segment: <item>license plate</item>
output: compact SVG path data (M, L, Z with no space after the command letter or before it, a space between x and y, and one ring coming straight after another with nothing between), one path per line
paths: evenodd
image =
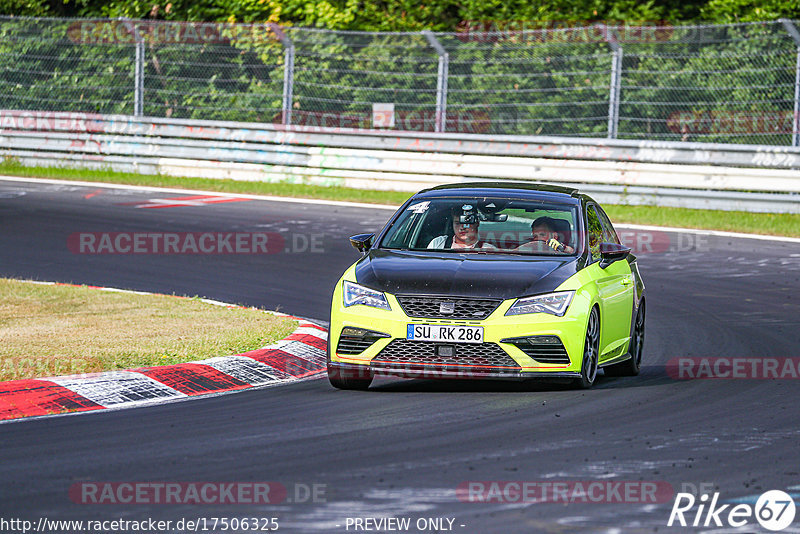
M436 341L466 343L483 343L483 327L475 326L441 325L413 324L407 324L407 339L417 341Z

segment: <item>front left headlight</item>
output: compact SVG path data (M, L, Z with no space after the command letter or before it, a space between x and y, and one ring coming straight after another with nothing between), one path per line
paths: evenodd
M573 291L563 291L518 299L509 309L504 315L508 316L535 313L548 313L560 317L565 314L570 304L575 292Z
M370 289L352 282L343 281L343 296L344 306L347 307L360 304L363 305L391 311L391 308L384 293Z

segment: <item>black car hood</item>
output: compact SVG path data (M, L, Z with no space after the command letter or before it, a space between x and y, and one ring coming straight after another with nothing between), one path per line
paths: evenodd
M578 259L574 257L552 257L473 253L419 252L373 249L358 263L355 271L357 283L370 288L395 294L420 294L474 297L486 297L507 299L553 291L564 281L577 272Z

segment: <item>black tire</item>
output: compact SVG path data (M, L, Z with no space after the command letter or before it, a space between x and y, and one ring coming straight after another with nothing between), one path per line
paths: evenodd
M373 379L373 375L368 369L355 371L345 370L331 366L330 347L328 346L326 351L327 369L328 378L331 385L335 388L345 390L367 390L371 384Z
M645 329L645 304L644 299L640 304L636 317L629 349L630 358L622 362L604 368L605 374L609 376L635 376L639 374L641 366Z
M590 313L587 326L583 357L581 367L581 376L574 381L575 386L581 389L587 389L592 387L596 379L598 367L599 353L600 323L599 313L596 307L593 307Z
M345 390L367 390L371 384L373 379L372 374L367 371L360 372L356 370L353 374L357 373L361 376L348 376L350 372L328 366L328 378L331 385L335 388Z

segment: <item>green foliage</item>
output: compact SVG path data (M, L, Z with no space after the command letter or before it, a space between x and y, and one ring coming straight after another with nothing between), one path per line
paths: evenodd
M104 17L113 18L120 17L136 19L150 18L168 20L206 20L211 21L224 19L228 14L225 6L220 1L208 0L171 0L164 2L157 0L113 0L102 2L84 0L87 2L80 10L79 14L84 17Z
M800 0L580 0L542 0L535 2L524 0L430 0L422 2L411 0L0 0L0 14L19 16L63 16L148 18L167 20L263 22L272 21L289 25L352 30L381 31L417 31L423 29L439 31L454 31L465 21L491 21L532 26L543 24L547 21L578 24L589 21L668 22L672 24L694 20L721 23L741 21L774 20L781 17L800 18Z
M773 20L780 18L797 18L800 13L800 0L709 0L700 10L700 15L703 19L722 23Z
M47 4L36 0L0 0L0 14L5 14L19 16L41 16L50 13Z

